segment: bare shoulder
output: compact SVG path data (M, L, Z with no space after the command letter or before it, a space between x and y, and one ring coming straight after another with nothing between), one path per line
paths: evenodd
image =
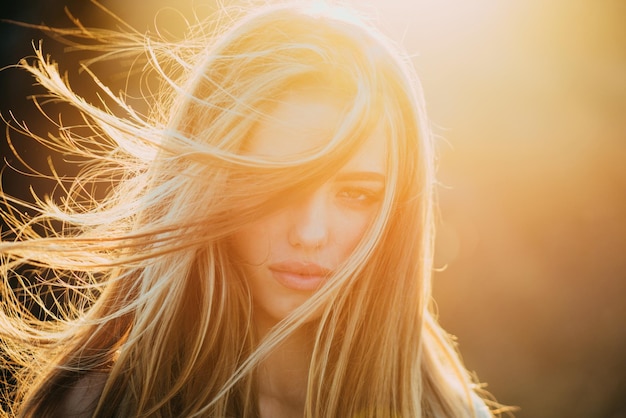
M58 415L70 418L87 418L92 416L101 394L108 376L107 373L97 372L91 372L78 380L68 391L64 396L59 405Z

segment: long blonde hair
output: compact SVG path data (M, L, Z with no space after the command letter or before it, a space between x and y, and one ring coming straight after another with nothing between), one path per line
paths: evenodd
M258 417L255 368L268 353L315 314L316 341L310 367L305 410L305 417L472 417L485 407L451 340L436 322L431 307L430 279L433 259L433 147L418 82L410 63L399 48L350 12L338 7L283 4L256 8L249 12L234 9L190 28L193 35L178 42L167 42L155 36L87 29L60 31L61 35L96 38L102 56L143 60L148 84L160 81L157 89L144 95L152 110L146 115L129 106L124 96L113 94L93 75L105 98L100 106L81 99L39 47L34 62L21 62L54 97L75 106L85 118L90 134L63 125L56 136L35 138L46 145L88 161L60 202L44 199L28 204L2 194L8 208L3 215L13 235L0 243L3 300L0 325L5 365L14 371L17 381L13 412L25 416L51 416L63 394L82 377L100 371L108 374L94 416L169 416ZM243 225L277 209L282 196L303 193L341 167L373 126L382 122L388 137L388 182L381 211L354 253L327 284L259 341L253 329L251 296L239 268L229 252L229 236ZM346 110L334 134L324 146L294 161L270 161L240 152L249 134L282 95L291 90L314 87L345 98ZM21 301L24 297L44 307L50 306L43 293L60 291L52 320L39 321ZM109 185L105 198L96 198L89 187L106 181ZM9 208L22 204L37 214L29 219ZM21 269L27 265L38 270L28 281Z

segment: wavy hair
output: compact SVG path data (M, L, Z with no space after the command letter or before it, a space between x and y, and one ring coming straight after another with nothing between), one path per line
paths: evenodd
M231 9L191 26L188 38L169 42L155 35L81 28L53 31L60 36L97 40L83 47L98 50L100 59L124 59L139 67L149 112L141 113L128 103L127 96L114 94L86 67L104 99L93 105L77 94L50 59L37 47L34 60L20 63L54 99L75 106L85 121L80 127L58 126L58 134L41 138L22 125L15 126L49 147L80 158L84 165L70 186L57 177L63 199L42 198L27 204L3 193L6 209L2 215L10 230L0 243L2 287L0 326L4 365L15 373L12 413L27 417L53 415L65 393L83 377L105 372L107 378L94 411L96 417L129 416L258 417L255 372L261 361L294 331L312 321L316 339L307 384L304 417L474 417L490 415L475 383L460 360L453 342L437 323L431 305L434 172L433 146L417 78L406 55L364 20L340 7L281 4L244 11ZM382 123L388 139L387 183L381 210L353 254L321 289L262 338L255 335L250 291L229 248L229 237L244 225L277 210L288 196L297 196L320 184L344 165L370 130ZM340 96L347 105L331 138L322 147L287 161L277 161L241 152L256 125L271 117L271 109L289 91L312 88ZM53 318L42 321L29 312L29 303L39 304ZM94 185L107 185L104 198L93 192ZM16 209L21 205L36 215L27 218Z

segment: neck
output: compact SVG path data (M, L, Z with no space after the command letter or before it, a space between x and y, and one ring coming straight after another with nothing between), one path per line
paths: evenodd
M314 334L311 326L306 326L299 329L288 337L281 343L260 363L258 371L258 383L259 405L261 418L301 418L304 413L307 385L310 363L314 340ZM262 321L257 321L257 328L261 339L268 333L273 324Z

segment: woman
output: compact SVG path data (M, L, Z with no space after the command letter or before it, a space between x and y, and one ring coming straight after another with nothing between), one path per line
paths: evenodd
M157 95L144 94L153 107L149 116L142 115L98 83L109 101L98 107L81 100L39 50L35 63L22 63L52 95L77 107L88 123L90 134L62 126L56 139L38 138L51 146L89 161L60 204L44 199L29 208L39 214L30 220L7 210L14 237L1 243L5 295L11 281L25 284L3 301L2 334L8 364L15 368L18 381L13 412L21 416L350 417L483 417L492 416L447 336L437 323L430 308L433 226L433 150L419 90L409 63L391 43L345 9L286 4L263 7L234 18L232 14L199 26L196 35L177 44L102 31L64 33L97 38L109 56L144 53L155 77L162 81ZM17 300L22 293L43 305L42 292L62 290L54 320L42 322L29 315ZM20 280L19 268L27 263L40 268L40 284L33 290ZM96 199L90 187L104 181L111 185L104 198ZM214 23L231 21L225 29Z

